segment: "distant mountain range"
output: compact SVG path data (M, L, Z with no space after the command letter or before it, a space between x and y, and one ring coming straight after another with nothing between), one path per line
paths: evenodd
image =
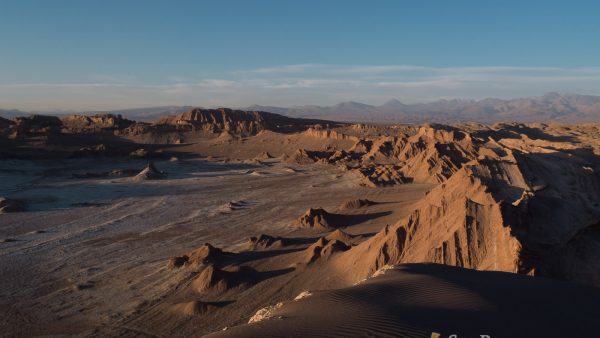
M252 105L242 110L263 111L294 117L354 122L372 122L409 123L432 122L446 123L471 121L488 123L495 122L547 122L551 121L574 122L600 122L600 96L568 94L549 93L543 96L512 99L507 100L491 98L476 100L455 99L413 104L405 104L397 100L392 100L378 106L355 102L344 102L331 106L309 105L286 107ZM83 114L111 113L120 114L129 119L140 121L154 121L163 116L174 115L191 110L192 106L165 106L96 112L84 112ZM0 116L7 118L32 114L16 110L0 110ZM83 112L35 112L40 114L65 115Z
M308 105L287 108L255 105L247 108L249 110L262 110L297 117L324 119L342 121L371 122L439 122L444 123L465 121L480 122L545 122L552 121L575 122L588 122L595 121L600 122L600 96L549 93L539 97L530 97L505 100L492 98L477 100L466 100L462 99L442 100L427 103L405 104L397 100L392 100L378 106L355 102L345 102L329 107Z
M195 108L191 106L160 106L156 107L137 108L116 110L104 111L28 111L0 109L0 117L12 119L12 118L20 116L26 116L34 114L52 115L61 117L76 114L89 115L104 114L108 113L115 114L119 114L131 120L147 122L152 122L157 120L162 117L172 115L177 115Z

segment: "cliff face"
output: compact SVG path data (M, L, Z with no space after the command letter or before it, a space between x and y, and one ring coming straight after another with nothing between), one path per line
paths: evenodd
M119 115L106 114L89 116L79 115L72 115L61 119L55 116L39 115L33 115L26 117L17 117L12 121L6 120L0 122L0 129L10 130L12 139L18 139L37 136L43 136L47 137L54 136L61 134L91 134L104 132L108 132L112 133L116 131L122 130L132 125L135 122L125 119Z
M13 138L23 137L27 136L44 135L60 132L60 128L62 127L62 122L58 117L41 115L33 115L26 117L18 117L14 119L14 129Z
M64 126L66 132L71 133L88 133L104 131L114 131L127 128L135 122L124 118L120 115L106 114L104 115L95 115L91 116L79 115L74 115L66 117L62 120L63 128Z
M560 142L542 140L521 142L517 139L505 139L492 133L488 141L472 148L463 142L461 149L473 159L453 169L448 179L440 178L442 183L430 191L409 216L383 230L370 239L340 256L339 264L354 279L364 278L386 264L421 262L432 262L483 270L497 270L571 279L600 287L600 205L600 176L598 172L600 161L591 149L573 149L568 145L559 150ZM458 148L459 141L453 142Z
M323 121L312 120L296 119L276 114L257 111L246 111L223 108L217 109L203 109L197 108L179 115L163 118L156 123L157 126L170 126L177 130L184 131L191 131L200 130L213 133L216 133L225 131L233 134L244 135L254 135L263 130L269 130L283 132L306 129L312 125Z

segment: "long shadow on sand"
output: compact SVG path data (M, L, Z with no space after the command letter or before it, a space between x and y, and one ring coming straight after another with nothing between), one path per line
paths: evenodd
M432 337L432 332L438 332L442 338L455 334L459 337L539 337L596 337L600 328L597 306L600 302L600 290L572 283L501 272L478 271L434 264L407 264L388 271L383 275L356 286L317 293L307 299L285 305L285 320L266 321L260 325L245 325L214 335L228 337L279 337L322 336L324 331L330 337Z
M392 211L384 211L382 212L377 212L365 214L358 214L354 215L350 214L331 214L336 223L343 227L344 226L352 226L392 214Z
M304 250L304 248L296 248L292 249L271 250L265 251L245 251L235 254L230 260L226 261L224 265L233 264L242 264L258 260L275 257L276 256L287 254Z
M502 272L478 271L434 264L410 264L401 266L401 272L421 278L420 282L399 281L394 284L394 273L390 277L390 283L385 283L385 276L381 284L373 283L373 290L366 291L387 294L389 300L381 305L385 312L401 321L423 327L430 327L443 334L456 334L460 336L477 337L483 333L495 337L582 337L598 331L600 324L597 320L597 305L600 301L600 290L578 284ZM401 299L413 300L407 302Z

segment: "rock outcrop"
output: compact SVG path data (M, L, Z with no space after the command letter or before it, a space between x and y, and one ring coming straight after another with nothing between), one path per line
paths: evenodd
M299 225L302 227L322 231L326 231L340 227L345 226L342 222L340 215L329 213L325 209L321 208L309 208L298 220Z
M128 128L135 122L124 118L120 115L108 114L103 115L73 115L63 118L62 121L64 131L70 133L86 133L107 132L111 132Z
M166 117L160 120L155 124L158 126L172 126L175 130L192 131L203 131L213 133L227 132L237 135L255 135L264 130L278 131L280 132L297 131L299 127L305 129L321 121L315 120L308 120L296 119L276 114L259 111L249 111L235 110L226 108L212 109L206 109L196 108L177 116Z
M216 264L221 263L232 257L234 253L226 252L208 243L206 243L199 248L181 256L173 257L168 262L167 268L171 270L176 268L187 267L197 267L203 265Z
M154 180L158 179L162 179L166 177L166 173L160 171L155 167L154 163L155 162L149 161L146 167L133 178L135 181Z
M13 128L14 130L10 137L13 139L17 139L34 136L48 136L52 134L60 133L62 126L62 122L58 117L42 115L32 115L27 117L16 117L14 120L15 124Z
M600 208L596 201L600 200L600 178L593 171L582 169L597 166L598 158L582 151L565 157L564 152L548 151L532 153L504 147L501 157L496 154L465 164L441 184L432 190L407 218L387 227L373 237L347 252L343 264L359 278L363 278L385 265L416 262L432 262L483 270L495 270L565 278L600 286L600 264L590 257L600 257L600 239L599 232Z
M345 251L349 249L350 245L340 240L336 239L329 239L322 237L313 244L306 249L302 253L303 257L301 263L305 264L309 264L314 263L318 261L323 261L327 260L336 253Z

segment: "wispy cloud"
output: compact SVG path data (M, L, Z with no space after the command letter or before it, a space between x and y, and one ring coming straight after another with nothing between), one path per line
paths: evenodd
M491 97L503 98L538 95L551 91L600 94L600 67L571 68L494 66L484 67L433 67L406 65L345 65L323 64L298 64L233 71L218 78L199 79L172 77L161 83L140 83L118 76L94 76L93 81L81 83L0 83L0 107L15 107L25 109L100 109L169 104L179 105L244 106L256 103L268 105L331 104L346 100L362 101L368 103L378 103L395 97L406 102L426 101L444 97L478 98Z

